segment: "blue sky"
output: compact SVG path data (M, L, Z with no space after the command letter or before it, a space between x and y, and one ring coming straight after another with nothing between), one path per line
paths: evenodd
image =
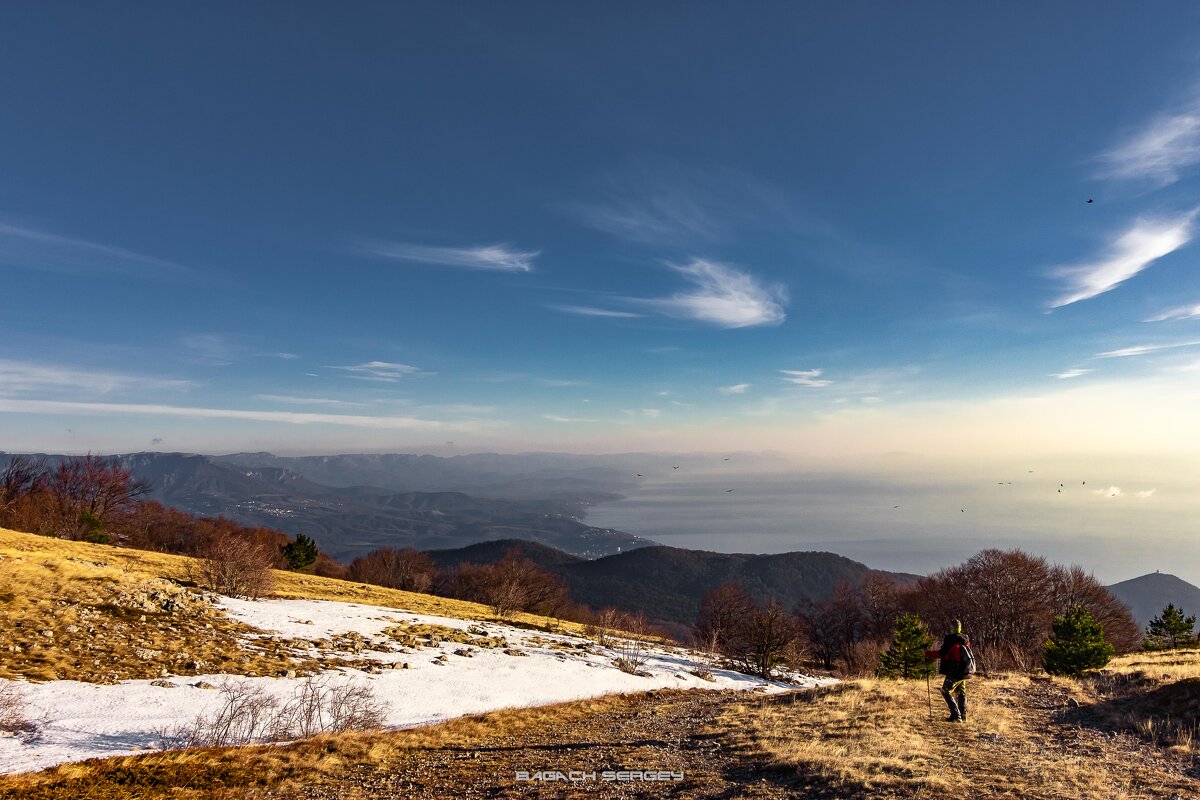
M1194 240L1200 220L1200 14L1192 4L1059 3L1004 8L860 4L355 4L37 4L5 8L0 46L0 450L358 451L363 450L780 450L817 463L913 452L949 465L1031 456L1188 459L1200 444L1192 410L1200 396L1200 277Z

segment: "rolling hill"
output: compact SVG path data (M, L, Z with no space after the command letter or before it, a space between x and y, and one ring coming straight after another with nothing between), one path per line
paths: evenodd
M529 558L563 578L575 600L596 608L610 606L633 612L643 611L652 619L689 625L695 620L703 596L726 581L739 581L752 596L761 601L777 600L790 609L806 601L819 601L828 597L840 582L859 583L873 569L863 564L829 552L797 552L768 555L728 554L652 545L591 560L576 558L548 547L517 541L494 541L454 550L436 550L429 553L438 565L447 570L461 562L488 563L501 557L509 548L518 547ZM904 583L917 577L902 573L884 573Z
M1110 585L1108 589L1129 608L1131 613L1140 625L1145 627L1151 619L1158 616L1169 602L1182 609L1189 615L1200 613L1200 588L1193 585L1171 574L1156 572Z

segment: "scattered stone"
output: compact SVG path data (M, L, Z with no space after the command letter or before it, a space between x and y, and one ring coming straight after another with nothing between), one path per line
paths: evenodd
M161 657L163 654L161 650L159 650L148 648L136 647L133 652L137 659L147 661L154 660Z
M152 681L151 681L150 685L163 688L177 688L177 684L165 679L157 679Z
M290 679L295 679L297 675L296 671L292 669L284 669L278 671L277 676L281 678Z
M206 690L215 690L217 687L211 683L204 681L199 681L191 685L195 688Z

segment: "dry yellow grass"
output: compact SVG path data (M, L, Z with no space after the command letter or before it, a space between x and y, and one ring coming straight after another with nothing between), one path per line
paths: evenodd
M822 786L851 796L932 798L974 787L968 796L1092 800L1192 796L1200 787L1168 753L1147 748L1132 737L1113 737L1101 729L1084 727L1068 713L1067 700L1079 687L1072 682L1020 675L973 679L968 687L970 720L965 726L941 722L947 711L934 686L932 722L924 682L858 680L783 699L769 699L733 708L718 721L715 729L734 740L750 758L758 758L807 778L815 792Z
M165 674L214 673L267 675L289 669L305 675L322 667L321 661L298 654L288 641L261 640L249 645L245 635L255 631L232 620L203 601L202 592L188 591L198 563L189 557L57 539L0 529L0 629L7 633L0 645L0 677L39 680L72 679L103 682L134 678L154 678ZM271 597L343 601L461 619L493 620L536 629L583 635L583 625L527 614L497 620L486 605L277 570ZM352 662L340 661L338 666L355 666Z
M406 753L444 749L469 750L486 737L505 737L512 741L551 729L578 726L589 716L609 709L633 706L640 701L637 695L614 695L535 708L511 709L459 718L436 726L381 733L358 733L316 737L289 745L171 751L61 765L42 772L0 777L0 800L190 800L256 797L262 788L280 792L296 786L335 782L363 765L380 766L404 757Z

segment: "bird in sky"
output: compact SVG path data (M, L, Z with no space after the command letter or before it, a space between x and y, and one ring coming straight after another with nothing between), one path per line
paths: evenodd
M643 475L639 473L637 473L636 476L639 477L643 477Z
M1090 197L1087 201L1087 204L1091 204L1095 201L1091 198Z
M732 488L725 490L728 494L728 492L732 492L735 490Z
M679 466L674 464L672 468L675 470L679 469Z

